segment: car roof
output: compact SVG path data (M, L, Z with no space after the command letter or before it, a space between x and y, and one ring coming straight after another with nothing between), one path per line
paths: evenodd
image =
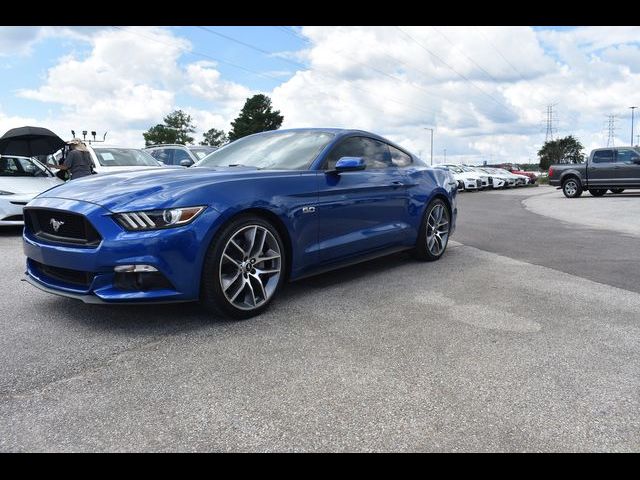
M189 146L181 144L156 144L154 145L150 145L142 148L143 150L145 149L149 149L165 147L182 147L186 148L193 147L208 147L206 146L198 146L192 145L194 146Z
M95 149L98 148L106 148L121 149L125 149L142 150L141 148L135 147L116 145L108 145L101 144L97 145L87 145L87 147L91 147Z

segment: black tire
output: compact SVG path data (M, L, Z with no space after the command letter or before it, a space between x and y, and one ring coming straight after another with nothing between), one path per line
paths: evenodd
M278 293L285 279L287 263L286 252L283 242L277 230L270 222L259 216L253 215L242 215L233 220L219 231L213 239L206 254L202 272L200 302L203 307L213 314L236 320L247 319L258 315L265 311ZM224 293L222 283L223 268L222 257L232 238L241 231L254 225L268 230L277 244L280 256L279 265L280 272L273 292L268 299L256 307L252 309L242 309L231 303ZM240 273L246 280L239 278L239 282L249 283L254 304L257 304L256 297L253 293L256 283L256 277L249 278L248 274ZM245 289L244 284L239 290ZM238 272L243 272L239 267Z
M610 189L610 192L615 194L619 194L623 192L625 190L622 188L618 188L614 189Z
M562 189L564 194L567 198L576 198L580 196L583 192L583 187L582 189L581 182L575 177L569 177L563 181L562 185Z
M589 193L593 196L595 197L599 197L604 196L607 190L605 189L589 189Z
M449 234L451 226L451 213L449 207L445 201L440 198L434 198L428 205L423 216L417 241L413 253L415 258L422 261L435 261L442 257L448 244ZM441 235L436 235L441 239L439 244L443 250L434 253L429 247L427 238L433 229L430 223L430 215L436 211L443 211L443 220L445 215L447 223L446 233L446 238L442 241Z

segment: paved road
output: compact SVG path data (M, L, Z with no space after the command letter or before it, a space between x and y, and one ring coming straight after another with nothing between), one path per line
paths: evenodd
M638 289L616 289L616 271L633 274L629 262L638 257L638 246L613 233L606 240L621 247L598 261L605 273L599 276L578 266L578 254L562 260L570 234L552 220L524 210L520 196L485 192L461 195L459 229L444 258L435 263L417 263L402 254L293 284L263 317L243 322L226 322L209 318L196 306L132 307L91 306L46 294L18 281L23 262L18 234L0 232L0 288L4 295L0 329L0 451L600 451L637 451L640 447L640 338ZM607 232L580 229L576 235L586 248Z
M579 225L580 219L585 217L592 218L592 200L588 198L583 202L567 199L552 187L546 187L462 194L459 219L460 227L455 236L456 240L470 246L561 271L606 284L640 293L640 240L637 236L624 232L605 229L620 227L617 218L626 214L618 214L619 198L612 197L592 198L600 201L600 222L598 228ZM563 218L563 220L534 213L522 207L523 201L530 205L535 204L538 212ZM572 216L563 213L564 207L571 208ZM608 214L611 219L608 224L603 223ZM636 226L640 220L630 218ZM633 198L640 204L640 197ZM561 297L553 300L561 302Z
M567 222L574 225L586 226L592 228L606 230L613 230L640 238L640 192L636 190L626 191L620 194L607 193L604 197L595 197L587 193L570 201L559 191L552 187L538 190L550 192L543 195L536 195L523 201L523 205L529 210L535 213L553 218L561 222Z

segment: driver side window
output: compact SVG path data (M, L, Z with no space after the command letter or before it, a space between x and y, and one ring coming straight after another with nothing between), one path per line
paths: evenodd
M383 169L393 166L391 160L391 156L387 145L379 141L364 137L352 137L343 141L334 148L329 154L325 163L324 170L333 170L337 161L343 157L363 157L367 170L374 169Z

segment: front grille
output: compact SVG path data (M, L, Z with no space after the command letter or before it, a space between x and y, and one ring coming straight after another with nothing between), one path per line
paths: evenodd
M1 220L6 221L23 221L23 215L11 215L13 216L9 216Z
M481 180L476 180L476 183L477 187L481 187L482 183Z
M67 283L88 288L93 280L94 276L93 273L51 266L42 264L31 259L32 266L45 275L54 279Z
M65 211L49 209L33 208L24 209L26 229L37 237L47 240L62 243L89 246L94 246L100 243L101 237L95 229L83 215Z

